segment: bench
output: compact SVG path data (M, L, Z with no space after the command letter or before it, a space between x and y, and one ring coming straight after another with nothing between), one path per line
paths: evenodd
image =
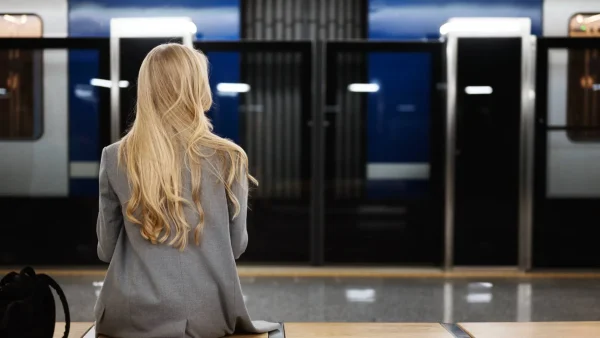
M504 338L508 337L531 338L560 338L564 337L593 338L600 337L600 322L537 322L533 323L462 323L455 325L451 325L435 323L284 323L284 333L248 335L236 335L231 338L372 338L469 338ZM72 323L70 337L80 338L84 336L94 323ZM64 332L64 323L57 323L54 338L61 338Z
M73 322L71 324L69 337L80 338L84 337L85 334L90 330L94 323L92 322ZM55 327L55 331L53 337L56 338L62 338L64 334L65 324L64 322L58 322ZM255 335L237 335L231 337L233 338L268 338L268 334L259 334Z
M552 338L557 337L595 338L600 337L600 322L535 322L531 323L462 323L458 324L462 329L473 337L480 338L503 338L508 337L531 338Z

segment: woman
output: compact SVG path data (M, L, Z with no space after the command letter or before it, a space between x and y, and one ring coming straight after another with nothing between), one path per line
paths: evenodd
M97 228L99 258L110 264L95 310L97 334L115 337L200 337L204 338L219 337L238 331L263 332L278 329L277 323L251 322L244 303L235 262L246 249L248 239L246 225L248 183L257 181L247 173L247 156L239 146L212 133L212 127L205 113L211 106L212 100L208 79L207 59L202 53L178 44L165 44L155 48L147 55L140 68L138 80L136 119L131 129L121 141L107 147L103 150L100 168L100 198Z

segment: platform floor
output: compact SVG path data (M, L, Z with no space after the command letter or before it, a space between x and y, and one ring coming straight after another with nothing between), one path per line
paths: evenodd
M496 278L482 277L451 279L439 278L392 278L286 277L241 277L241 283L246 304L252 318L280 322L381 322L398 323L413 322L446 323L469 322L530 322L553 321L595 321L600 319L600 279L588 279ZM65 292L71 309L71 320L78 322L93 322L93 307L102 285L103 276L69 276L53 275ZM61 309L57 307L57 316L59 321L65 320Z
M284 333L276 336L272 334L242 335L231 336L236 338L470 338L504 338L508 337L531 338L595 338L600 337L600 322L539 322L535 323L462 323L457 325L463 332L450 331L440 324L436 323L286 323ZM81 338L90 328L92 323L79 323L72 324L70 337ZM54 338L61 338L64 331L64 323L57 323Z

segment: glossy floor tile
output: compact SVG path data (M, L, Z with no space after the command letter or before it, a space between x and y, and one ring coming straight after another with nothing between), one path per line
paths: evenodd
M590 279L530 279L497 279L449 280L434 278L427 279L333 278L242 278L242 286L247 306L253 318L267 320L291 322L458 322L571 321L592 321L600 318L600 280ZM103 282L96 277L56 277L68 297L73 321L93 321L93 305ZM58 308L59 319L63 319L62 310Z

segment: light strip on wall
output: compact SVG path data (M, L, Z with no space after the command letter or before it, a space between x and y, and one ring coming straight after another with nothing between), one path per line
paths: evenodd
M251 88L249 84L243 83L221 83L217 84L217 90L218 92L227 93L244 93L249 92Z
M465 87L465 93L471 95L488 95L493 93L493 88L489 86L469 86Z
M93 78L90 81L90 85L95 86L109 88L111 87L111 80ZM119 87L123 88L127 88L129 86L129 82L125 80L121 80L120 82L119 80Z
M353 92L365 92L369 93L378 92L380 88L379 84L373 83L353 83L348 85L348 91Z

